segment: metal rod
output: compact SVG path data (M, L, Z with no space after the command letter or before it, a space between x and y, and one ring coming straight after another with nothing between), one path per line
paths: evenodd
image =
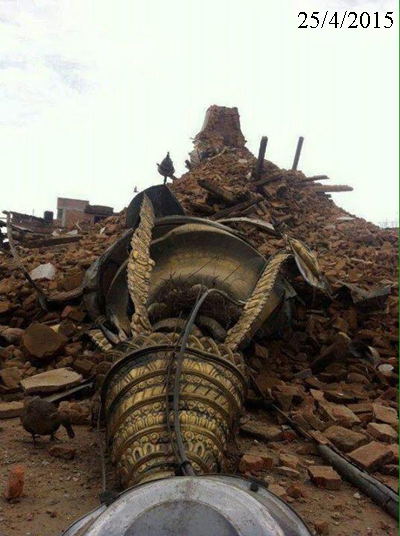
M297 170L298 165L301 153L304 140L304 137L300 136L298 140L296 151L292 167L292 170Z
M261 139L260 144L258 157L254 174L254 179L257 180L259 179L263 171L263 166L265 155L267 145L268 141L268 137L264 135Z

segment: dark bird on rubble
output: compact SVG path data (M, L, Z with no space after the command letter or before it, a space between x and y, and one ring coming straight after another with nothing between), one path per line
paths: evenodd
M36 446L36 435L43 436L50 435L50 440L55 441L55 434L60 426L64 426L70 439L75 438L75 434L72 428L70 420L66 414L59 411L55 405L37 396L34 397L29 397L25 400L23 413L21 417L21 421L24 429L32 435L34 445Z
M175 178L174 176L175 170L172 159L170 157L170 153L168 152L166 156L162 161L161 164L157 164L158 171L164 178L164 184L166 184L167 178L171 178L173 181Z

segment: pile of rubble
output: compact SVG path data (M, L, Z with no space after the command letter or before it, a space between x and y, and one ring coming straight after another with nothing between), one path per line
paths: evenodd
M299 462L299 456L311 453L314 445L300 444L295 457L287 445L300 440L302 430L318 444L332 444L358 466L379 474L379 478L394 486L399 462L398 435L398 237L396 229L384 230L339 208L332 200L330 193L349 189L342 186L325 186L325 176L307 177L300 171L281 169L267 160L258 161L246 148L236 109L210 107L202 130L197 136L187 164L189 171L170 185L187 214L222 222L226 219L267 258L285 246L284 234L303 240L314 250L330 286L329 296L307 286L301 278L292 283L297 293L291 328L285 327L280 339L259 339L245 350L249 368L262 395L282 411L274 415L275 424L266 421L265 414L250 404L257 393L250 393L248 413L242 418L240 452L232 449L232 460L240 472L269 480L272 490L291 501L305 497L298 477L309 478L318 486L333 490L340 488L341 479L329 465ZM98 387L110 366L105 356L86 335L91 324L82 300L84 271L125 232L125 212L82 230L77 241L67 244L30 247L21 243L17 249L24 267L53 304L45 312L41 306L37 291L26 279L18 263L7 248L0 249L0 419L20 415L24 394L53 395L92 379ZM80 424L90 421L90 403L63 404L73 415L73 422ZM271 480L274 470L279 477ZM288 428L288 417L294 425Z
M76 384L100 371L104 374L104 357L84 336L91 324L82 301L82 283L86 269L107 249L124 230L124 215L109 217L106 221L83 228L79 241L63 245L29 248L25 244L18 247L18 254L25 268L50 302L49 311L43 311L36 289L28 282L8 249L3 250L0 255L0 419L21 412L22 403L13 403L23 399L23 393L51 393ZM32 388L29 380L34 377L38 386ZM61 370L56 374L49 374L55 370Z
M384 475L397 475L399 459L398 382L398 232L393 229L382 229L360 218L350 215L333 202L330 192L347 191L346 187L324 186L318 181L329 177L306 177L302 172L280 169L269 161L264 160L261 174L255 178L257 159L245 148L243 139L237 146L221 149L215 146L214 139L202 133L199 162L173 184L173 190L189 214L205 216L218 221L234 217L236 227L264 255L269 256L285 246L281 232L304 241L317 253L320 266L332 288L329 302L297 283L296 290L302 299L297 301L292 330L288 330L280 340L260 340L248 354L250 366L256 375L258 385L265 396L276 404L301 429L311 434L318 443L334 445L359 466L372 472L379 471ZM265 430L265 423L253 419L241 426L244 433L267 442L285 435L275 430L272 438ZM269 229L262 229L249 223L246 218L262 220L273 225L277 236ZM261 461L251 470L247 457L240 465L245 471L259 474ZM295 474L290 463L280 460L288 475ZM320 485L326 479L320 478L310 469L311 478ZM209 114L220 114L221 108L210 108ZM194 141L199 146L199 135ZM206 147L206 157L201 153Z

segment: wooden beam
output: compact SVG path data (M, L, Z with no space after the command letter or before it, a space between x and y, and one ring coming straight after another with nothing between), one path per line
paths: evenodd
M292 170L297 170L298 165L301 153L304 140L304 137L300 136L298 140L296 151L292 167Z
M263 170L263 166L265 155L267 145L268 141L268 137L264 135L261 139L260 144L258 157L254 174L254 179L257 180L261 177Z
M315 184L315 191L318 192L329 193L348 192L353 191L353 187L345 185L321 185Z
M224 218L234 213L240 213L257 202L253 199L249 200L235 205L226 209L222 210L218 212L213 215L213 219L217 219Z
M208 179L198 179L198 183L201 187L212 195L227 205L231 205L236 204L238 200L235 195L223 188L218 185L217 183L209 181Z
M329 179L331 178L326 175L315 175L317 176L307 177L304 180L303 178L303 182L314 182L322 180L331 180Z

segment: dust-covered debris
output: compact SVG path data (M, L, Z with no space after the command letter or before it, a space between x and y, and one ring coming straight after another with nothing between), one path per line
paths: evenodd
M323 185L324 178L306 177L302 172L282 169L266 159L262 164L261 171L255 178L257 159L245 146L237 110L211 107L188 162L189 170L169 186L189 215L205 217L215 221L234 217L237 221L224 222L243 234L266 258L286 246L284 235L305 241L317 255L320 267L329 282L329 295L307 285L300 276L292 280L297 297L294 301L291 326L283 326L279 336L272 338L262 332L245 350L246 361L264 396L291 418L296 425L336 448L397 491L398 447L395 443L399 431L398 408L398 235L395 229L382 229L345 211L335 204L329 192L343 189ZM0 418L5 419L9 460L1 473L3 480L13 459L12 415L20 412L24 390L45 395L77 385L81 380L94 378L97 389L111 366L107 357L86 333L93 326L82 299L82 283L86 270L126 231L124 211L93 225L83 224L72 242L48 242L38 245L25 240L16 243L19 255L28 273L44 264L55 267L53 277L38 280L46 296L56 300L45 310L42 306L37 292L28 282L6 247L0 248ZM255 393L250 391L246 413L243 417L235 445L229 447L232 470L258 477L269 485L269 489L290 502L319 534L367 534L366 527L371 525L374 536L395 534L396 523L361 493L361 500L354 497L355 489L335 474L318 455L313 444L305 440L277 414L268 413L251 403ZM89 427L98 410L95 401L62 401L60 407L78 427ZM73 474L73 468L82 463L78 453L63 466L57 459L56 474L62 483ZM58 514L52 523L49 534L56 534L68 524ZM19 463L37 459L30 446L19 451ZM68 382L58 382L57 375L70 374ZM268 228L251 224L255 219L268 224ZM93 495L89 493L88 510L93 506ZM41 521L36 513L29 526ZM70 498L62 495L56 500L68 502ZM59 487L53 479L46 487ZM49 505L52 513L57 505Z

